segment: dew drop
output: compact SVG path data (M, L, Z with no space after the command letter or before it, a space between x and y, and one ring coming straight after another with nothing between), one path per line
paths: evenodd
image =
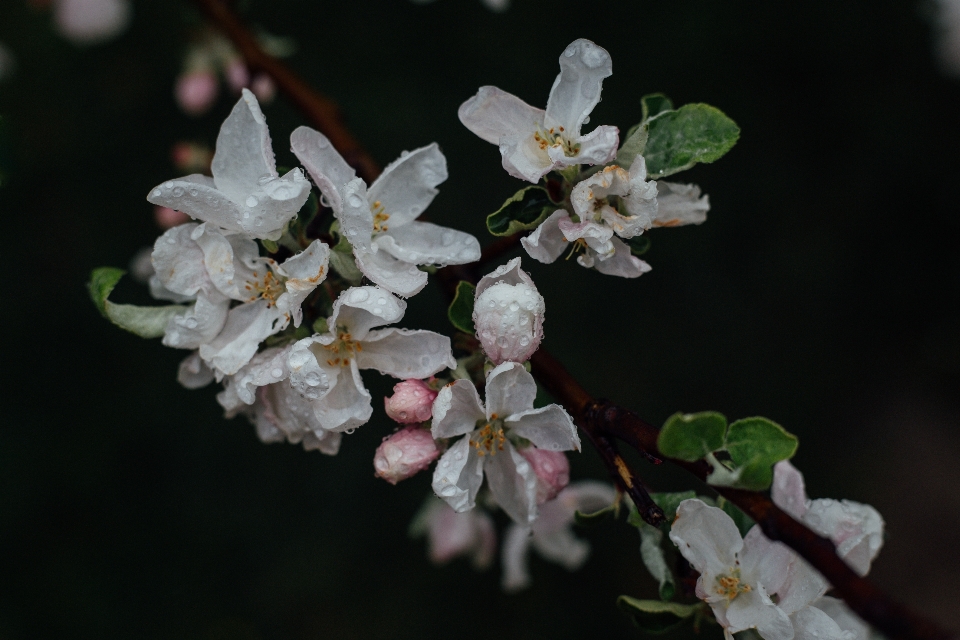
M352 237L356 235L357 234L357 230L353 228L352 228L347 231L347 234Z
M356 430L355 426L354 428L349 428L345 430L345 433L349 435L354 433Z
M166 242L171 245L176 244L176 240L175 239L172 235L168 235L166 239Z
M283 372L283 370L279 368L275 368L272 372L272 376L276 378L278 378L282 376Z
M528 345L530 341L528 337L526 336L522 336L519 341L519 342L522 346L526 346Z
M182 196L184 192L183 188L179 187L175 187L172 192L174 197L180 197Z
M158 197L162 196L162 191L159 189L155 189L152 194L154 197Z
M385 305L387 301L386 300L386 299L381 297L377 300L377 304L380 305Z
M369 293L364 289L356 289L351 293L350 298L351 302L363 302L369 298Z
M164 188L168 189L172 188L173 184L171 181L169 181L163 184Z
M351 206L355 207L359 207L363 206L364 202L363 198L358 195L354 193L348 196L348 201Z
M377 307L373 308L372 313L376 315L382 315L383 311L384 310L380 307Z
M254 207L258 204L258 200L255 196L251 195L247 197L246 201L246 205L249 207Z
M190 191L190 195L193 197L197 197L198 195L198 191L195 189L191 189Z
M191 317L186 319L185 324L188 328L193 329L194 329L198 326L198 322L195 318Z

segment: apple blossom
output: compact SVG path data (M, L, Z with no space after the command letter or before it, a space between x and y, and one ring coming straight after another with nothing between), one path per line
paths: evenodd
M353 247L357 268L373 282L402 297L413 296L425 286L428 276L416 266L433 264L441 266L474 262L480 258L479 241L470 234L416 220L438 194L435 187L447 178L446 160L435 143L403 154L386 168L369 188L333 147L325 136L307 127L298 127L291 136L292 150L304 165L338 218L342 232Z
M208 111L216 99L218 92L218 81L214 72L209 69L198 69L181 74L176 80L174 88L174 93L177 103L183 111L189 115L200 115Z
M543 337L545 303L529 275L520 268L520 258L516 258L480 279L476 287L473 318L478 338L487 357L496 365L506 361L525 362L536 351Z
M436 564L444 564L459 556L469 556L474 568L485 569L492 562L496 548L496 533L492 519L481 508L459 514L441 500L430 497L409 527L411 537L428 536L428 554L431 561Z
M399 321L403 316L407 304L379 287L365 286L351 288L341 293L334 303L332 314L327 321L328 332L299 340L290 351L291 384L307 398L313 400L317 418L330 431L352 430L367 422L372 414L371 396L364 386L359 373L359 369L376 369L382 373L403 379L429 377L444 369L456 367L448 337L429 331L391 328L377 330L373 328Z
M552 87L545 111L531 106L517 97L492 86L481 87L477 94L462 104L458 112L461 122L481 139L499 146L503 166L510 175L534 183L550 171L583 164L605 164L615 157L619 140L617 127L602 125L587 135L580 135L581 128L600 99L602 80L612 74L612 61L607 51L588 40L578 39L566 47L559 59L561 70Z
M569 461L564 452L541 449L531 445L518 451L530 464L537 478L536 503L541 505L554 499L560 491L564 489L570 482L570 472Z
M412 379L401 382L394 386L394 395L384 399L386 413L392 419L402 424L416 424L430 419L432 415L432 405L438 393L428 385L421 380Z
M277 240L290 220L295 217L309 195L310 185L299 169L293 169L281 178L277 172L266 121L253 94L244 88L243 95L221 127L211 168L213 178L196 174L165 182L151 190L147 198L152 203L182 211L194 218L213 223L227 231L241 232L255 238Z
M481 402L475 386L468 380L457 380L443 388L434 403L432 431L434 438L452 438L464 435L444 453L435 469L432 486L435 492L459 513L474 508L478 491L485 475L493 497L509 516L521 524L533 522L537 515L537 477L532 466L517 450L514 440L521 438L538 447L552 451L579 450L580 441L571 418L561 406L554 404L538 409L532 408L537 386L532 377L520 363L505 362L488 372L486 380L486 403Z
M417 425L410 425L385 438L375 452L374 461L374 468L377 475L392 484L408 478L425 469L439 456L439 451L433 438L429 431Z

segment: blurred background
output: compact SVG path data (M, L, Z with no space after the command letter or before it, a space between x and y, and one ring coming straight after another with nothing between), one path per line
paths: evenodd
M523 185L501 170L498 151L460 126L455 110L482 85L494 84L543 107L566 43L583 36L609 49L615 65L591 122L627 128L640 120L640 95L662 90L676 103L707 102L722 109L743 128L740 142L727 157L677 176L700 184L713 204L706 225L652 232L651 273L627 282L562 261L550 266L523 260L547 300L546 346L596 395L614 399L657 425L675 411L719 410L731 418L765 414L801 437L795 464L805 473L810 497L847 498L875 505L886 518L888 538L871 574L887 591L956 631L960 626L955 585L960 568L960 335L955 314L960 299L960 82L949 73L950 40L937 49L937 6L890 0L777 3L740 0L623 1L517 0L500 13L475 0L354 0L350 3L248 0L240 8L311 85L340 103L351 129L383 165L407 150L437 141L447 155L451 176L428 213L433 221L475 233L486 244L484 217ZM10 296L3 301L3 416L0 433L0 638L560 638L640 635L614 605L616 596L655 597L655 585L640 563L637 532L620 522L578 532L594 546L590 563L576 574L533 557L533 588L513 596L500 593L498 566L479 574L463 559L438 569L427 562L423 540L409 540L405 529L429 491L429 473L392 487L373 476L372 451L393 428L379 402L395 380L364 374L375 399L375 416L331 458L287 444L262 445L245 419L223 420L213 387L187 392L174 380L181 353L123 332L98 316L83 287L92 267L125 265L160 233L145 195L158 182L184 174L171 157L178 141L211 147L236 97L228 85L179 88L192 116L174 99L176 78L204 66L202 50L211 37L189 2L135 2L111 10L119 32L113 39L69 17L66 4L4 0L0 4L0 204ZM287 136L305 120L280 96L264 107L280 165L294 166ZM440 290L432 285L410 302L404 326L449 331ZM636 461L649 484L660 491L696 488L684 475ZM594 452L573 455L574 479L605 476ZM117 301L147 303L145 289L127 277L113 295Z

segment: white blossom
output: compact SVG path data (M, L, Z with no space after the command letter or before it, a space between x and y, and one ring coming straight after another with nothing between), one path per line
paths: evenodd
M515 258L484 277L477 283L473 316L477 335L485 354L496 365L505 361L524 362L536 351L543 337L543 326L545 310L545 303L529 275L520 268L520 258Z
M481 401L474 386L469 380L457 380L442 389L434 403L432 431L434 438L452 438L464 435L444 453L435 469L432 486L436 494L459 513L475 507L477 493L485 475L493 497L509 516L518 523L529 524L537 517L537 477L531 465L517 450L513 440L517 437L530 441L534 446L554 451L579 450L580 441L571 418L561 406L553 404L539 409L532 409L537 387L532 377L520 363L506 362L489 371L486 381L486 404Z
M376 327L400 321L407 304L379 287L366 286L351 288L340 294L327 321L328 331L298 341L291 349L288 359L291 384L312 403L318 421L326 430L340 432L355 429L368 421L372 413L371 397L360 377L359 369L373 369L400 379L427 378L446 368L456 367L449 338L431 331L391 328L372 330Z
M147 198L151 203L182 211L194 218L215 224L225 230L243 233L254 238L276 240L280 238L288 222L295 217L309 195L310 185L298 167L280 177L277 171L268 128L255 96L244 88L241 98L221 127L211 168L213 178L196 174L165 182L151 190Z
M589 115L600 99L602 80L612 74L612 61L607 51L588 40L580 39L568 45L559 59L561 70L552 87L545 110L530 106L517 97L492 86L481 87L477 94L461 105L458 114L462 123L481 138L499 146L503 166L510 175L534 183L551 170L582 164L605 164L615 157L618 144L618 128L611 126L599 126L589 134L581 135L581 128L589 119Z
M489 515L480 508L461 513L455 511L442 501L431 496L410 525L410 537L427 536L429 559L436 564L444 564L459 556L468 556L476 569L486 569L493 560L496 548L496 533L493 522Z
M507 591L516 591L529 586L528 555L531 547L547 560L559 564L572 571L581 567L588 557L590 548L588 543L574 536L572 529L576 512L591 513L609 506L616 500L616 492L611 486L595 481L587 480L574 483L561 491L556 498L541 505L538 519L528 526L512 523L505 533L502 552L502 588Z
M438 193L435 187L447 179L446 161L436 143L408 152L386 167L369 188L333 147L325 136L307 127L299 127L291 136L292 150L304 165L338 218L342 232L353 247L357 266L371 281L402 297L409 297L420 291L426 283L428 274L418 269L418 265L436 265L465 264L480 259L480 247L476 237L463 232L416 220Z

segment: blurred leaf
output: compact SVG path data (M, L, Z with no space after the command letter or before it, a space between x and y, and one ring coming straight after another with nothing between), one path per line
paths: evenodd
M628 239L623 240L629 247L632 254L636 256L641 256L648 252L652 243L648 235L639 235Z
M663 455L680 460L695 461L723 447L727 422L724 416L716 412L703 412L694 414L675 414L666 421L658 437L658 448Z
M682 501L698 497L694 490L687 490L689 491L675 492L651 493L650 495L656 504L661 507L666 517L667 523L671 523L676 516L677 509Z
M547 190L542 187L534 185L524 188L509 198L497 212L490 214L487 218L487 227L491 234L498 236L509 236L520 231L534 229L550 214L558 208L550 199Z
M650 178L659 179L689 168L698 163L710 163L720 158L734 146L740 135L739 127L720 110L705 104L688 104L675 111L667 111L651 118L647 124L649 131L644 153Z
M619 505L617 501L607 507L591 513L584 513L578 510L574 514L574 518L576 523L583 526L590 526L598 524L617 512Z
M738 482L731 486L758 491L768 489L772 481L772 466L778 461L788 459L795 454L798 444L798 439L774 422L762 417L753 417L739 420L731 424L728 431L725 448L729 453L734 466L740 473Z
M175 305L148 307L113 303L107 299L117 283L126 272L120 269L109 267L103 267L92 270L88 290L95 305L102 315L118 326L141 337L154 338L163 336L165 329L170 318L187 310L187 306Z
M632 617L635 624L643 631L653 634L662 634L679 627L691 619L700 607L700 604L687 605L656 600L641 600L626 596L620 596L617 601L618 607Z
M641 98L642 118L645 121L664 112L673 110L674 108L672 101L668 97L661 93L646 94Z
M717 501L717 505L732 518L742 536L745 536L748 531L754 526L755 521L734 504L721 496Z
M315 334L322 334L327 333L328 327L327 318L320 317L315 320L312 326L312 329Z
M660 528L645 524L639 528L641 540L640 550L642 562L654 578L658 581L660 600L668 601L672 599L676 592L675 580L667 564L662 546L664 535Z
M455 296L448 309L448 317L451 323L459 330L469 334L475 334L475 327L473 319L474 302L476 287L467 281L460 281L457 286Z

